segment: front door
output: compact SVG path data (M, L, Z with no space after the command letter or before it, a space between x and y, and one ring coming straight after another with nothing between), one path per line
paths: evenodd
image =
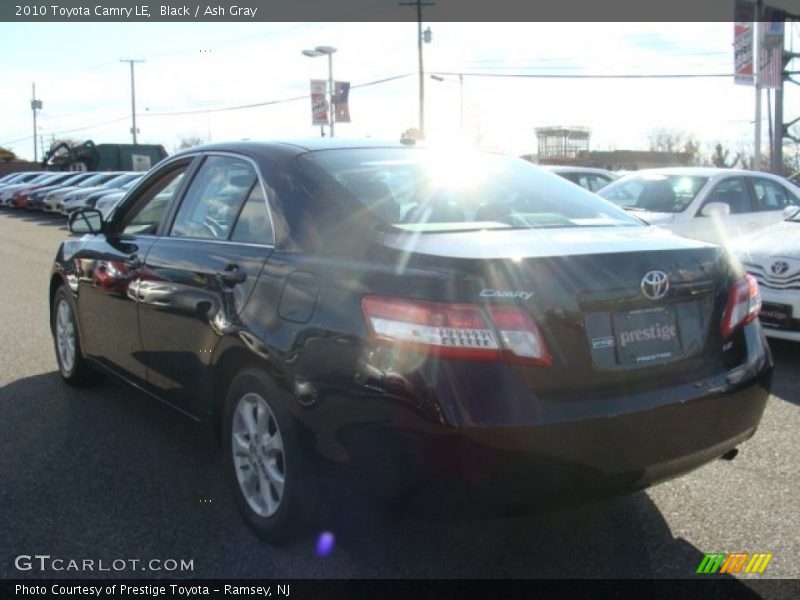
M78 305L83 348L86 354L137 383L144 383L147 378L147 366L141 361L138 310L139 297L137 287L146 256L156 240L156 234L170 200L177 193L189 164L188 160L154 174L151 182L127 200L118 218L109 223L108 233L90 239L80 253L78 293L80 298Z

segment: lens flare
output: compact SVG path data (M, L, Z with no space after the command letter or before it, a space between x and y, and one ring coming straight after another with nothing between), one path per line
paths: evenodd
M316 546L316 552L319 557L327 557L332 553L335 545L335 538L333 533L327 531L321 533L318 538Z

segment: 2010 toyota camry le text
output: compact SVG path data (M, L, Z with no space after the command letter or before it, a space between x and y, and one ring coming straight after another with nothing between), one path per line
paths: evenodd
M413 144L328 140L216 144L183 151L157 165L131 189L106 221L98 209L82 208L70 217L70 231L87 235L66 240L58 250L50 282L51 325L60 375L71 385L89 384L101 371L113 374L217 430L237 503L249 525L271 542L289 539L312 513L321 473L342 473L359 489L394 497L425 481L469 488L524 505L541 497L586 499L636 490L686 472L729 453L755 433L769 395L772 359L757 317L760 306L759 286L723 248L651 227L598 196L521 159L497 154L443 150Z

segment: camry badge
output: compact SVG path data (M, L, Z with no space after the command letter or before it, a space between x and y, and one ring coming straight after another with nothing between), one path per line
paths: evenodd
M650 300L659 300L663 298L667 295L669 288L669 280L668 276L665 272L658 270L653 270L646 273L642 278L640 286L643 294Z
M776 261L771 265L770 269L773 274L777 275L781 275L787 272L789 268L788 262L783 261Z

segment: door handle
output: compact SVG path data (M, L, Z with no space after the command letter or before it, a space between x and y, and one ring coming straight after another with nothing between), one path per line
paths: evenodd
M245 282L247 278L247 274L243 271L239 269L238 265L229 265L224 271L216 273L217 277L230 286L234 286Z
M142 263L138 256L135 254L128 257L124 264L130 269L137 269L141 267Z

